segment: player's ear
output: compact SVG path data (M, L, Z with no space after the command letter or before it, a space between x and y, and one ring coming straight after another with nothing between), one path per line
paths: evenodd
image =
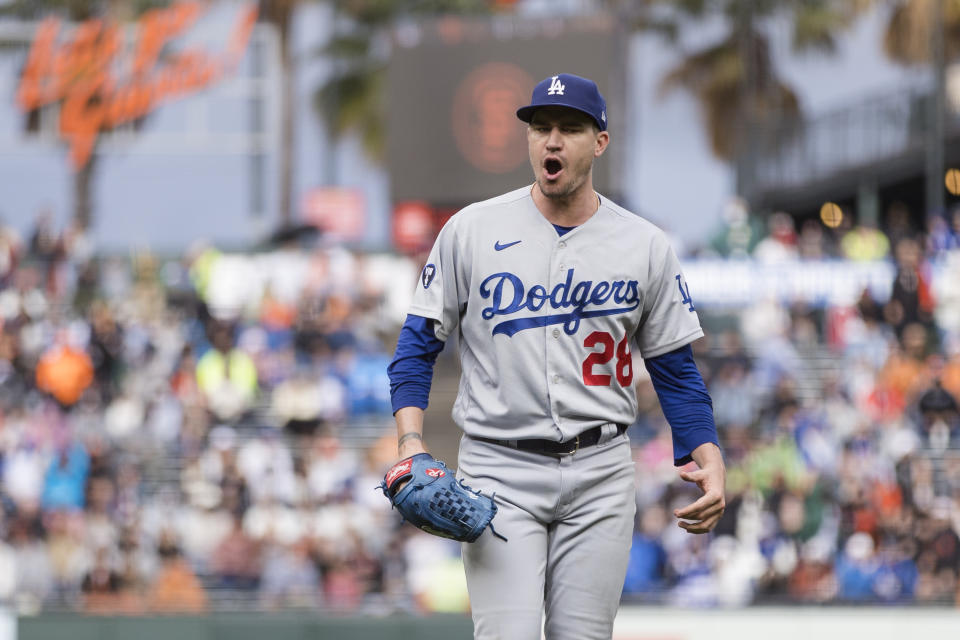
M596 140L594 156L599 157L603 154L609 143L610 139L609 133L606 131L599 131L596 136Z

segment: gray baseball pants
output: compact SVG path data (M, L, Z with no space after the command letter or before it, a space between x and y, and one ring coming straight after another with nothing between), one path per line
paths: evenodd
M509 539L505 542L486 530L476 542L463 544L462 551L474 625L474 640L541 640L541 628L547 640L610 640L629 557L635 514L634 465L626 435L616 435L616 425L605 425L602 437L596 445L559 458L462 437L459 451L458 474L470 487L495 494L498 511L493 522L498 532Z

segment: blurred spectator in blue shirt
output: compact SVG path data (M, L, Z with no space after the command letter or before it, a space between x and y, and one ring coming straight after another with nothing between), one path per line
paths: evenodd
M654 503L641 511L638 530L634 534L630 554L630 558L623 591L627 594L646 594L655 593L662 589L667 555L660 538L667 521L663 507Z
M875 598L874 583L878 576L880 569L879 563L874 554L874 542L868 533L859 532L854 534L848 539L843 551L837 559L836 570L838 585L838 596L841 600L849 602L865 602Z
M83 446L77 442L62 449L51 463L46 473L42 498L42 505L44 509L52 510L59 509L83 509L85 501L85 488L90 462L89 457Z

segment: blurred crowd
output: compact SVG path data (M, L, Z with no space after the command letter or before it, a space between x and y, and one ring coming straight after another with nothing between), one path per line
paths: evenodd
M728 469L727 514L709 538L690 536L673 525L670 512L690 499L690 489L676 484L669 435L649 380L640 383L642 417L630 430L638 464L638 517L624 599L687 605L910 603L960 605L960 321L960 209L914 226L905 206L895 202L885 214L881 224L843 224L831 229L815 218L798 225L784 213L769 217L765 234L759 222L735 213L707 251L736 259L753 258L757 269L774 262L830 259L891 261L894 267L889 300L875 300L867 291L853 304L817 308L784 300L758 300L748 307L725 315L698 308L708 336L693 346L712 396L719 434Z
M457 545L402 525L375 487L397 454L385 371L405 307L390 291L413 287L417 264L395 256L385 262L335 246L288 239L269 249L226 254L202 243L176 258L96 255L84 233L72 228L57 233L47 216L27 236L0 227L0 603L25 613L66 607L91 613L135 613L244 608L387 612L391 607L460 612L468 607ZM724 230L704 253L765 262L832 258L891 261L895 266L890 298L824 308L767 299L735 312L697 307L708 335L694 349L710 390L729 473L727 512L714 535L691 537L673 524L672 509L692 496L673 468L670 435L649 380L639 381L640 419L629 429L638 469L638 515L623 600L697 606L735 606L756 603L958 603L960 564L960 292L960 214L931 220L919 229L896 207L879 225L825 227L818 219L798 225L787 215L770 216L764 228L748 216L729 216ZM932 267L957 274L934 283Z
M230 255L200 244L182 258L165 260L143 254L115 257L95 256L84 234L72 229L57 233L46 215L26 238L5 227L0 232L0 602L22 612L62 608L104 613L204 610L235 607L356 609L391 602L417 601L422 580L405 557L419 548L375 488L396 455L386 368L396 323L383 321L386 296L370 262L337 246L304 245L296 236L262 251Z

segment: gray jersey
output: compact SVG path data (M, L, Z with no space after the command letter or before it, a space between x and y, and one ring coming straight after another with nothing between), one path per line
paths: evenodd
M452 418L470 436L505 439L545 438L564 441L602 423L632 424L636 417L637 405L633 384L640 357L651 358L678 348L704 335L677 259L661 229L602 197L595 216L562 236L538 211L529 186L467 207L452 217L440 232L417 286L410 313L433 319L437 338L445 340L459 329L462 375Z

